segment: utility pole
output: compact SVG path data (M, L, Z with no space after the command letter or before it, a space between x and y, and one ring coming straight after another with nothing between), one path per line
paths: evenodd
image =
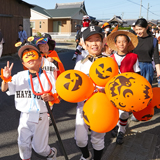
M148 2L147 14L147 22L148 20L148 16L149 8L149 4Z
M147 19L148 21L148 17L150 6L149 8L149 4L148 2L147 14ZM151 7L152 7L152 6L151 5Z
M121 17L123 20L124 13L123 11L121 15L123 17Z
M140 14L139 18L141 18L141 12L142 4L142 0L141 1L140 10Z

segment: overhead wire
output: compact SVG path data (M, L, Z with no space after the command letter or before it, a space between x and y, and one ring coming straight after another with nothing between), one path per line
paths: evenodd
M114 9L121 6L122 5L126 4L125 1L124 3L120 3L113 5L115 6L110 6L103 8L104 7L100 7L97 9L98 8L93 9L95 8L89 9L87 9L91 11L96 9L97 10L95 11L100 10L104 9L102 10L106 9L107 11L113 9ZM156 14L156 13L151 11L142 5L138 3L134 2L131 0L127 0L127 1L139 6L141 5L142 9L143 8L152 14L156 16L160 16L160 15ZM103 14L99 14L97 15L106 16ZM127 14L133 13L131 12L127 12ZM107 13L107 14L111 14L111 13ZM112 14L116 14L114 13L112 13ZM132 12L135 13L137 12Z
M154 13L146 8L142 5L134 2L130 0L126 0L128 1L135 4L140 6L147 10L149 10L147 11L157 16L160 16L160 15Z

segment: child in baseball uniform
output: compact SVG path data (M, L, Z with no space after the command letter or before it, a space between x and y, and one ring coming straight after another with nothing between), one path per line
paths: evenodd
M138 58L137 54L131 52L137 45L138 44L138 40L136 36L132 33L127 31L118 31L111 33L107 38L107 42L108 46L116 52L112 55L111 56L117 63L119 67L119 73L130 72L135 72L140 74L140 70L139 65ZM119 121L117 125L112 131L112 136L115 137L117 136L116 143L118 144L122 144L124 141L124 136L126 131L127 121L129 117L129 112L119 110Z
M4 67L3 72L1 88L2 92L8 91L7 92L8 95L15 95L15 105L16 109L20 111L21 113L19 121L18 132L18 141L19 153L22 160L30 160L32 152L32 147L35 151L35 152L47 158L47 160L56 160L56 156L57 152L56 148L52 148L48 145L49 129L49 124L47 113L47 108L45 102L48 101L52 102L56 101L56 97L54 96L55 92L55 80L54 76L46 72L48 77L52 84L52 89L50 94L43 94L42 96L38 96L34 95L31 88L30 75L32 75L32 79L35 92L42 92L40 87L36 73L38 72L42 85L45 91L50 89L49 84L41 68L41 62L42 58L40 52L35 46L31 45L24 45L19 49L18 54L23 64L28 70L21 71L16 74L11 78L11 74L13 63L9 67L9 61L7 62L7 66Z
M54 49L55 49L55 41L50 38L52 37L43 37L41 38L39 37L35 39L35 42L37 46L41 53L42 58L41 67L42 65L42 70L44 70L50 72L54 75L55 79L57 79L57 78L61 73L65 71L64 67L57 53ZM48 115L49 125L53 124L52 123L49 113ZM51 111L53 108L53 106L51 106Z
M86 74L89 75L89 70L92 64L96 59L105 56L101 54L101 51L103 47L103 41L104 35L101 28L96 26L89 26L82 34L82 36L84 40L87 51L88 49L89 54L86 58L82 60L77 62L74 69L77 70L81 71ZM79 147L82 153L80 160L91 160L92 158L92 156L88 149L88 132L89 128L88 127L85 123L83 119L83 112L82 114L84 102L83 101L78 103L77 108L76 121L75 138L77 146ZM105 133L98 133L91 130L91 141L93 148L93 154L94 152L93 159L95 160L99 160L101 159L104 147L104 139Z

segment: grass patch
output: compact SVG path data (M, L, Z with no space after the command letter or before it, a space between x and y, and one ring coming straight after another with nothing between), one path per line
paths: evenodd
M132 28L130 27L118 27L119 30L130 30ZM114 29L114 28L113 27L113 29Z

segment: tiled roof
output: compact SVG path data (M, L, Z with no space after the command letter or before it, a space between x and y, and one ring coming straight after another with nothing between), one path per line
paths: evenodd
M33 9L32 7L32 9L42 14L51 17L49 18L60 17L64 17L62 18L66 17L69 18L67 17L71 17L76 13L80 11L82 11L86 14L87 14L84 3L84 1L82 2L68 3L64 3L58 4L56 3L55 9L46 9L36 5L35 4Z
M76 11L80 11L80 8L67 8L63 9L55 9L47 10L47 11L53 18L56 17L70 17L76 13L78 12Z
M46 9L43 8L39 6L35 5L34 4L34 8L31 8L34 10L44 15L51 17L52 16L48 14L50 13L47 13Z
M63 9L66 8L64 9L69 8L81 8L86 12L84 1L80 2L76 2L70 3L56 3L55 9Z

